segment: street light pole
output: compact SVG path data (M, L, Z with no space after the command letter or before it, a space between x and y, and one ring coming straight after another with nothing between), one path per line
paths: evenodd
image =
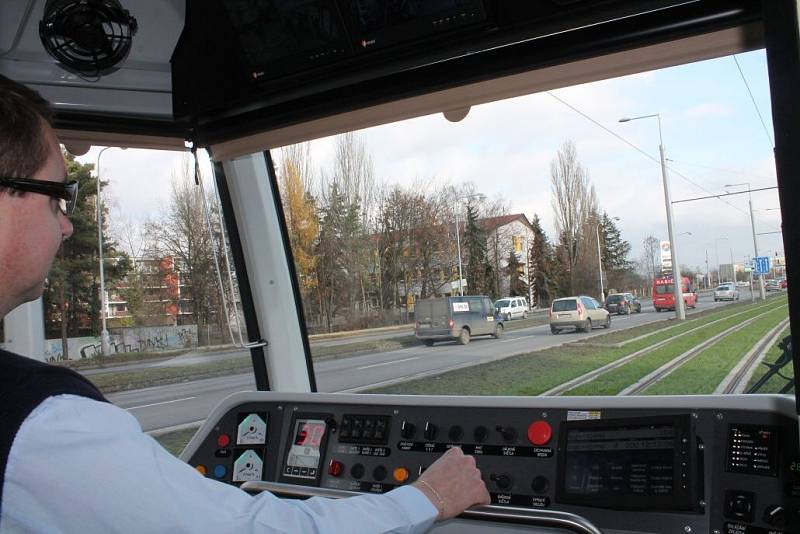
M457 250L458 263L459 285L459 292L460 296L463 296L463 286L462 263L462 259L460 245L459 224L458 213L459 209L458 202L464 199L470 199L474 197L480 200L485 198L484 194L479 193L467 194L469 195L460 196L456 198L455 220L456 226Z
M110 343L109 334L107 328L107 319L106 308L107 304L105 294L104 262L103 253L103 225L100 180L101 182L100 165L101 155L107 150L115 147L105 147L100 150L97 157L96 172L96 184L97 188L96 193L97 218L98 234L98 247L101 305L101 352L104 357L110 352ZM128 147L120 147L123 151Z
M598 222L596 226L597 247L598 259L599 272L600 280L600 300L601 304L605 302L605 298L603 281L602 258L600 243L599 232L600 222Z
M463 296L463 286L462 279L463 281L462 270L462 260L460 246L459 227L458 210L458 206L455 211L455 221L456 229L457 247L458 269L458 274L459 278L458 282L459 286L459 292L460 296Z
M720 238L716 238L714 243L715 247L715 255L718 268L718 276L717 285L722 284L721 269L721 265L719 259L718 246L718 242L722 240L728 240L728 237L722 237Z
M96 196L98 239L99 273L100 278L101 316L101 352L103 356L108 355L110 346L106 320L106 307L105 288L104 271L102 215L100 178L100 160L103 153L111 147L105 147L98 153L96 169L96 183L97 187Z
M754 222L751 188L749 182L741 182L743 183L727 184L723 187L733 187L745 185L747 186L748 195L749 211L754 249L754 258L758 258L758 249L757 240ZM760 295L761 301L766 299L765 291L763 275L758 275L759 283Z
M659 140L660 142L659 149L667 219L668 233L670 243L676 318L679 320L685 320L685 310L683 296L682 276L681 276L679 260L677 253L674 230L672 204L666 167L665 148L664 150L660 113L628 118L622 118L619 122L626 122L634 120L654 117L658 119Z

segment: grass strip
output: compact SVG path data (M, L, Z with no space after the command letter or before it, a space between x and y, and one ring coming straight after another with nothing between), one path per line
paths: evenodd
M621 356L628 349L599 349L592 347L582 347L575 345L566 345L515 356L497 361L453 371L436 376L369 390L368 393L383 393L439 395L501 395L524 396L536 395L568 380L606 364Z
M754 310L750 313L733 317L715 324L711 327L688 334L652 352L643 355L614 370L600 376L590 382L577 387L564 394L567 395L615 395L624 389L678 356L726 329L734 326L749 318L764 312L764 310Z
M64 360L54 362L53 364L77 370L92 368L101 368L109 366L155 360L175 358L197 349L178 349L178 350L155 352L137 352L117 353L109 356Z
M153 368L130 371L94 375L88 378L104 393L108 393L174 383L185 382L191 380L238 374L252 370L252 364L249 358L234 357L227 359L208 363L183 366Z
M669 394L712 394L743 356L773 328L788 315L786 309L777 309L740 330L732 333L706 349L662 380L643 391L646 395Z
M316 360L328 359L343 356L349 356L367 353L385 352L420 345L420 343L414 335L408 335L389 338L357 342L327 346L311 346L312 358Z
M747 386L747 391L751 387L767 373L769 369L763 362L775 363L782 354L782 350L778 344L787 336L791 334L789 325L781 333L777 341L768 351L763 361L751 378ZM785 386L787 381L783 378L777 375L773 375L756 393L778 393ZM794 378L794 370L791 361L780 370L781 374L789 378Z
M194 435L197 432L198 428L193 428L189 429L185 429L154 436L154 439L160 443L166 450L175 456L178 457L183 450Z

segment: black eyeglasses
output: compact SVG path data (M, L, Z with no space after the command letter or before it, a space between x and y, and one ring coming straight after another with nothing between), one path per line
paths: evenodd
M73 211L76 204L78 188L78 182L74 181L63 183L22 178L0 177L0 187L6 187L15 189L21 191L36 193L46 195L58 199L59 208L63 214L69 216Z

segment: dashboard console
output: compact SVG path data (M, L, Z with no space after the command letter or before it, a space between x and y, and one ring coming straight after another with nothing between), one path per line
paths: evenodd
M458 532L502 531L504 523L578 532L602 532L758 534L800 532L800 475L797 462L798 432L793 399L785 396L607 397L560 398L482 397L434 397L253 392L234 395L221 402L189 444L181 457L208 477L253 491L267 490L297 497L316 495L340 497L358 493L383 493L412 482L449 447L460 446L465 453L474 455L492 497L492 506L476 508L455 521Z

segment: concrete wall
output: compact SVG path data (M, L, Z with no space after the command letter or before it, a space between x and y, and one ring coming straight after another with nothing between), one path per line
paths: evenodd
M110 331L111 356L116 353L134 352L139 351L154 352L193 347L197 347L197 325L185 325L183 326L164 326L115 329ZM69 359L91 358L101 354L101 341L99 337L68 338L68 351ZM62 339L50 339L44 341L44 352L46 361L58 361L63 359Z

